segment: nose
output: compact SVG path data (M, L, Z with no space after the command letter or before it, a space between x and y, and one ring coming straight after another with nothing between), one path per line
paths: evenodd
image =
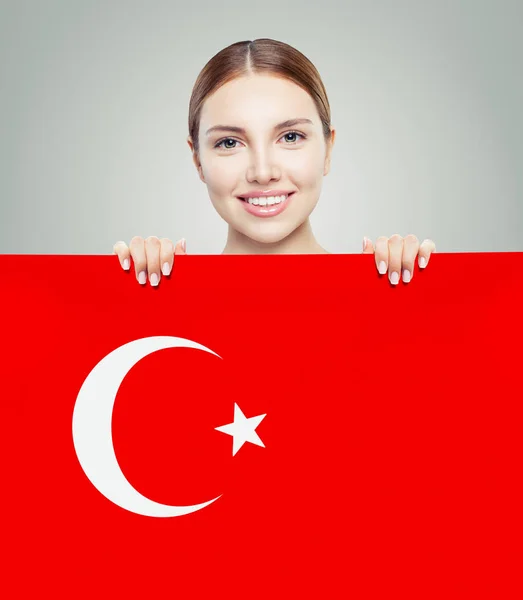
M249 183L256 182L262 185L266 185L271 181L279 180L281 176L281 169L276 165L270 152L264 151L253 153L247 173L247 179Z

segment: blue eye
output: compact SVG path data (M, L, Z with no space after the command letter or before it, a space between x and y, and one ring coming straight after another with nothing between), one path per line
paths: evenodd
M231 138L226 138L220 142L219 142L214 146L217 147L221 147L223 143L229 141L235 142L237 141ZM227 148L222 148L225 149L234 149L234 147L230 147L230 146Z
M283 135L285 136L282 137L290 136L288 135L293 135L301 137L304 137L302 136L296 132L292 131L293 132L289 132Z
M215 144L214 148L221 148L225 150L231 150L236 148L236 146L229 146L225 147L223 144L230 141L236 143L238 141L233 138L225 138ZM281 136L283 137L291 135L297 136L304 139L307 137L303 134L299 133L295 131L290 131ZM295 145L296 141L292 141L284 145Z

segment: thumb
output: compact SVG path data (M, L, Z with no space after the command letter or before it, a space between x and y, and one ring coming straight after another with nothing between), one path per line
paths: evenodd
M363 240L363 249L362 253L367 254L372 254L374 253L374 249L372 241L366 237L364 237Z
M186 242L185 238L180 239L175 246L174 254L177 255L183 255L187 254L186 249Z

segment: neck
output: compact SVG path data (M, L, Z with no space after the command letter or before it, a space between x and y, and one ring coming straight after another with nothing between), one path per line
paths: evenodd
M222 254L329 254L326 250L322 248L315 238L308 218L306 221L285 238L276 242L270 243L259 242L241 233L229 226L227 242Z

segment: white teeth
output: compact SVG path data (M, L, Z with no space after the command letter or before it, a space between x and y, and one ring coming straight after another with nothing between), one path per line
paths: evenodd
M262 197L248 198L247 200L250 204L263 206L267 205L271 205L278 204L284 201L288 196L283 194L282 196L270 197Z

